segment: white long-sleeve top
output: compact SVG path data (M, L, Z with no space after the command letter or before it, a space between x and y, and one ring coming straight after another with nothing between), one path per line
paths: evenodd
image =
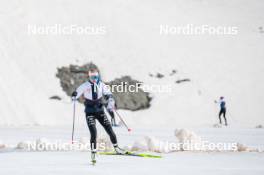
M92 95L92 83L89 81L88 81L84 83L79 86L76 91L77 93L76 99L77 99L82 95L84 95L85 99L92 100L93 100ZM112 94L108 86L106 86L106 84L101 81L99 81L99 83L94 85L98 88L94 88L97 90L97 99L99 99L106 95L111 96L112 96Z

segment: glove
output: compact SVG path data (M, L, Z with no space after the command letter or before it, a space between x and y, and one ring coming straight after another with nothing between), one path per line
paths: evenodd
M72 93L71 99L72 97L72 101L76 101L77 100L76 97L78 93L75 91Z
M113 98L109 98L107 108L108 110L113 111L115 108L115 102Z
M76 97L77 96L77 92L75 90L72 94L72 97Z

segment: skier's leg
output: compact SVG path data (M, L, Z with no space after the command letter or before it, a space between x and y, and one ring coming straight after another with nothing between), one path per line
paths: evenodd
M226 110L223 111L223 115L225 122L226 127L227 125L226 114Z
M222 111L223 110L220 110L219 115L219 119L221 125L222 123L221 119Z
M104 114L106 113L102 113L98 114L98 116L96 116L101 125L102 125L109 136L111 141L114 146L117 146L117 139L115 134L109 121L106 115Z
M96 139L97 135L96 124L95 117L91 115L87 115L86 118L87 123L90 133L90 137L91 151L96 151Z
M126 154L127 152L128 151L121 149L122 148L118 147L117 140L116 136L109 121L106 116L105 113L101 113L101 114L97 116L97 118L100 123L104 128L110 137L110 139L112 143L117 154Z

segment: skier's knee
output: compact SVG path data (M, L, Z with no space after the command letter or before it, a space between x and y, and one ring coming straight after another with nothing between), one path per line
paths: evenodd
M87 122L88 126L94 126L95 125L95 121L93 117L87 116Z

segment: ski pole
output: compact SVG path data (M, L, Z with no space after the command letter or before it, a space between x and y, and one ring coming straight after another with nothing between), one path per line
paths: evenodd
M125 126L127 129L129 133L131 131L131 127L130 129L124 121L120 114L114 109L114 110L118 116L119 118Z
M72 145L74 141L74 137L75 123L75 110L76 106L75 108L76 104L76 97L74 97L73 102L73 119L72 132L72 139L71 137Z

